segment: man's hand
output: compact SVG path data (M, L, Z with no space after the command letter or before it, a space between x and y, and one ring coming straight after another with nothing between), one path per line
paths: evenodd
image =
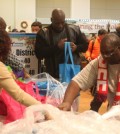
M61 39L58 43L58 46L60 49L64 49L65 42L67 41L67 38L63 38L65 39Z
M91 57L89 57L86 59L90 62L91 61Z
M70 44L72 51L73 53L77 48L77 47L72 41Z
M71 104L68 102L64 102L58 106L59 109L65 111L71 111Z

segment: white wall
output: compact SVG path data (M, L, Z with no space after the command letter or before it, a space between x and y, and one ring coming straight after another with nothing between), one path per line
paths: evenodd
M14 16L15 11L14 4L15 0L0 0L0 17L1 15L2 19L3 17L6 22L8 26L14 27L14 26L15 20L14 22L15 18L14 19L15 14Z
M36 19L34 18L46 18L50 19L52 10L56 8L60 8L65 11L66 17L67 18L78 18L83 19L81 18L87 19L91 18L92 19L120 19L120 14L119 16L120 10L120 0L0 0L0 16L4 18L8 25L9 26L10 26L13 28L18 28L19 30L22 29L20 25L21 22L23 21L27 21L28 25L28 27L26 30L26 31L30 31L30 27L31 23Z
M71 16L69 17L73 18L84 19L89 19L90 17L90 0L71 0L71 9L70 7L71 11Z
M26 21L28 23L28 27L25 29L23 30L26 30L26 32L30 32L31 30L31 24L34 20L35 22L36 14L36 1L34 0L15 0L15 26L20 30L24 28L21 27L21 23L22 21Z
M85 1L81 0L43 0L45 1L41 0L36 0L36 11L37 15L36 13L37 18L49 18L51 17L51 13L53 9L57 8L61 8L65 13L66 14L66 18L79 18L83 19L85 18L89 19L90 17L90 0L83 0Z
M65 12L66 18L70 18L87 19L85 18L89 19L90 17L90 0L63 0L36 0L36 17L40 19L37 19L43 23L47 23L45 24L51 23L50 20L51 14L53 9L58 8L60 8Z
M11 26L11 29L16 28L19 30L21 30L22 29L20 24L21 24L22 21L26 21L28 24L28 28L24 30L27 30L25 31L30 32L30 27L32 22L35 21L36 15L36 1L34 0L0 0L0 16L4 18L8 26Z
M119 19L120 21L120 0L91 0L90 16L91 19Z
M51 13L53 9L57 8L61 8L65 13L67 18L71 17L70 16L70 8L71 0L36 0L36 17L39 18L50 18L51 17Z

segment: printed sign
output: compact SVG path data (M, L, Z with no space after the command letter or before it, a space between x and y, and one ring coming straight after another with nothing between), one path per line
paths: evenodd
M96 19L97 20L92 19L94 20L90 19L91 20L84 19L86 20L80 20L75 23L76 26L77 24L80 28L82 32L87 33L98 33L98 30L103 29L109 30L108 29L109 26L110 32L114 32L117 24L120 23L120 21L118 20L106 20L102 19L104 20L100 19L102 20Z
M36 34L30 33L11 33L9 34L12 40L12 54L17 56L17 57L25 66L26 71L31 75L39 74L38 73L38 61L35 55L34 48L34 46Z

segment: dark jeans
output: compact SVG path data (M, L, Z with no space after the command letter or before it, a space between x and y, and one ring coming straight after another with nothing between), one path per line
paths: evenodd
M90 105L91 106L90 110L92 110L98 112L100 107L101 107L101 106L103 102L99 101L97 98L96 94L95 93L94 98L91 102Z
M96 85L94 85L90 90L92 96L95 96L96 92Z

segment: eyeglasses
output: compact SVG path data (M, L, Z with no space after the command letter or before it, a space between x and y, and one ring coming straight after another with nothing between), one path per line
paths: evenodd
M114 51L108 54L102 54L103 57L108 58L112 57L115 53L116 51L119 47L117 47L113 50Z

